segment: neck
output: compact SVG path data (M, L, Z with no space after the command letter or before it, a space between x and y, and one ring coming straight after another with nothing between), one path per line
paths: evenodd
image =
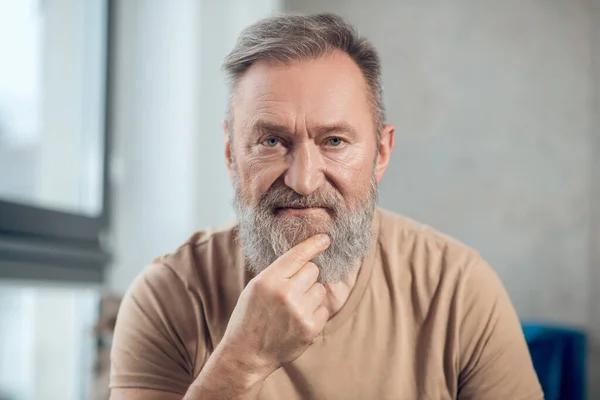
M340 311L347 301L356 283L359 271L360 271L360 266L356 267L354 272L341 281L336 283L325 283L324 285L326 289L326 296L323 304L328 310L331 318Z

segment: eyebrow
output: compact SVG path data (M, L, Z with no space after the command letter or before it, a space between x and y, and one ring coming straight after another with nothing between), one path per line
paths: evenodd
M353 138L356 138L357 134L356 130L349 124L345 122L338 122L336 123L311 127L310 132L315 134L318 137L333 133L343 133ZM251 131L255 132L276 133L283 134L287 136L294 136L294 131L289 129L289 127L285 125L269 121L260 120L253 124Z

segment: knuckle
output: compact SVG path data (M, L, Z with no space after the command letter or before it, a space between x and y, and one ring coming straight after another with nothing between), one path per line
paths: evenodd
M320 283L316 282L318 283L315 283L315 289L317 297L323 299L326 294L326 290L324 286Z
M307 283L312 283L316 281L320 272L319 268L315 265L311 263L309 263L303 267L303 274L306 280L311 282Z
M268 281L268 280L261 276L257 276L250 281L249 285L254 290L252 291L264 292L268 292L270 289L270 285Z
M288 305L292 303L292 297L290 292L286 290L281 290L281 289L277 291L276 291L274 295L276 301L284 305Z
M314 339L315 335L314 330L314 325L312 322L308 321L304 323L300 332L301 333L301 337L299 338L305 342L310 342Z
M289 252L290 258L294 261L298 262L302 261L304 257L304 253L299 249L296 247L294 247L289 250Z

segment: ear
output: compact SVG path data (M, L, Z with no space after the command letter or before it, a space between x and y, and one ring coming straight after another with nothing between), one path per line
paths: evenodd
M225 141L225 147L224 152L226 165L229 175L230 179L233 179L233 174L234 174L232 158L231 149L231 136L229 133L229 129L227 121L222 121L221 125L223 129Z
M394 138L395 130L395 126L387 124L383 127L381 133L379 144L376 164L375 168L376 178L377 182L379 183L383 176L388 166L392 150L394 146L395 136Z

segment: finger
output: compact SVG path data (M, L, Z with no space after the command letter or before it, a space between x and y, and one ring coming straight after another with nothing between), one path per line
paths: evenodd
M313 321L315 330L322 332L329 318L329 312L327 308L325 306L321 305L315 311L313 315Z
M275 273L285 278L288 278L292 276L301 269L304 265L329 247L330 241L330 237L324 234L319 234L309 238L295 246L281 256L263 272L270 274Z
M317 280L320 271L318 267L312 262L308 262L295 274L290 278L290 281L298 291L300 294L304 294Z
M313 314L322 304L325 297L326 291L325 287L317 282L312 285L304 295L304 302L306 311L310 314Z

